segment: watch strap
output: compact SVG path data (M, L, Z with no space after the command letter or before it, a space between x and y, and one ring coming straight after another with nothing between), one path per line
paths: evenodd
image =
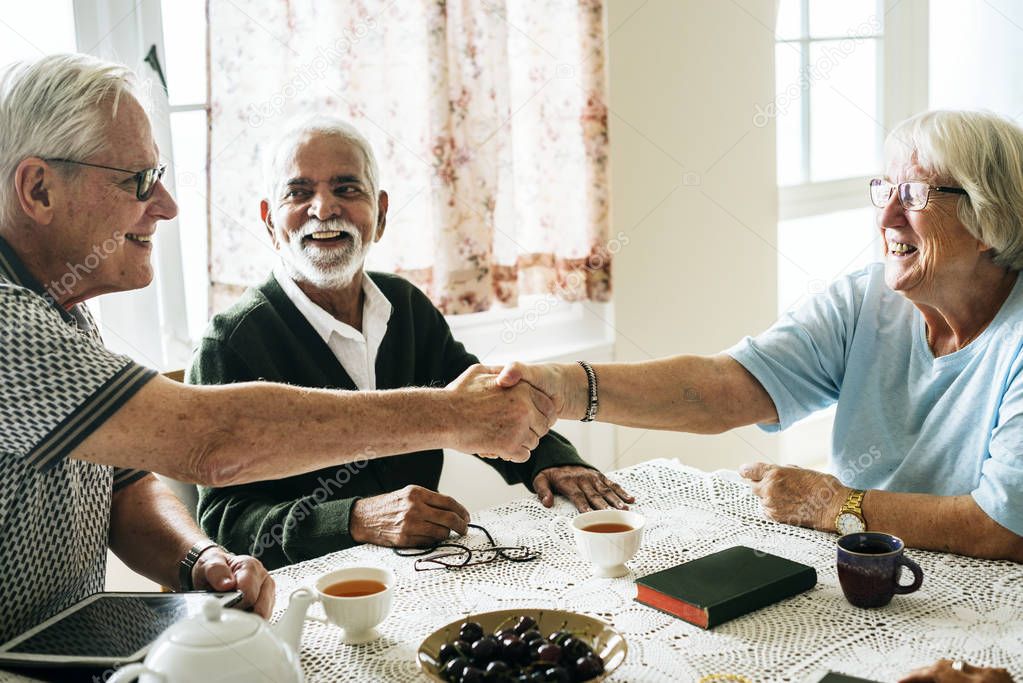
M862 508L862 503L866 490L852 489L848 495L836 518L836 528L841 534L841 529L838 529L838 521L843 514L852 514L859 518L866 529L866 522Z
M189 591L194 590L194 585L192 577L192 571L202 554L211 549L220 547L217 543L208 540L198 542L191 547L184 557L179 563L179 583L181 591Z

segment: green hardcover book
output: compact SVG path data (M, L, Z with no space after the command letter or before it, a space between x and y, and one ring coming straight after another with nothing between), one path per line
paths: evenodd
M816 585L817 577L815 568L767 553L742 546L737 546L637 579L637 601L707 629L805 591Z

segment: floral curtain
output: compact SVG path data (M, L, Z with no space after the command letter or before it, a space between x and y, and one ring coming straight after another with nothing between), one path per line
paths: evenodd
M610 278L605 33L602 0L259 0L243 3L209 0L210 97L209 190L212 308L217 311L232 303L243 287L261 281L277 259L257 213L262 190L260 149L291 117L316 111L338 115L358 127L373 144L381 169L381 185L390 195L387 233L369 254L369 268L397 272L419 285L445 313L468 313L517 304L519 295L552 293L567 300L609 300Z

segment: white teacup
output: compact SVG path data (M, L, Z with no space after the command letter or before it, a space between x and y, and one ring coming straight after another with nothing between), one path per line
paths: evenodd
M394 587L396 580L394 572L389 569L374 567L347 567L324 574L317 578L314 586L317 598L322 605L328 622L343 629L342 642L354 644L370 642L380 637L375 627L386 618L392 608ZM323 591L337 582L366 580L379 582L385 586L384 590L371 594L354 597L342 597L328 594Z
M570 523L580 553L594 565L594 575L601 577L620 577L628 574L628 568L623 564L635 555L640 546L645 519L642 515L629 511L607 509L592 511L580 514L573 518ZM586 527L604 524L626 525L631 529L615 532L587 531Z

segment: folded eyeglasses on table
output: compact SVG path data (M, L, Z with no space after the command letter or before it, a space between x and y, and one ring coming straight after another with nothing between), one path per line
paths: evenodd
M480 548L473 548L465 544L452 541L443 541L427 547L417 548L393 548L396 554L403 557L416 557L414 567L415 571L426 571L442 569L453 570L489 563L501 559L516 562L532 561L539 558L540 553L525 546L498 546L491 535L483 526L468 523L469 528L481 531L490 545Z

